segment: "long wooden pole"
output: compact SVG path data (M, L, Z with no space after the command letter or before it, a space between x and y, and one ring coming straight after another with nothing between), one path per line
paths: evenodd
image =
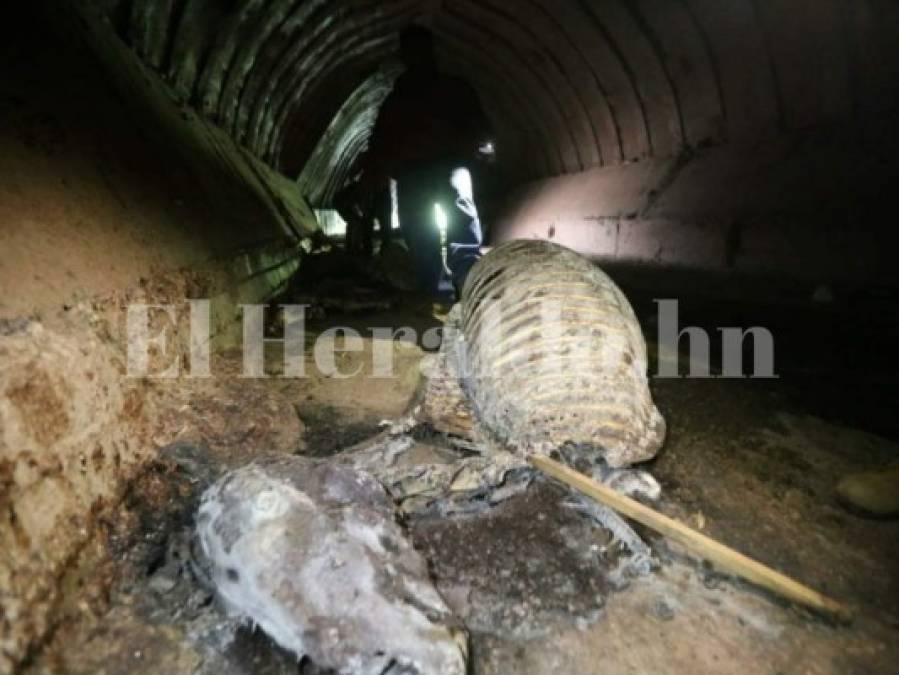
M608 487L577 471L546 456L534 455L530 461L541 471L634 520L682 544L695 554L712 562L723 570L736 575L792 601L798 603L845 622L852 621L852 612L845 606L775 570L764 565L635 500L620 494Z

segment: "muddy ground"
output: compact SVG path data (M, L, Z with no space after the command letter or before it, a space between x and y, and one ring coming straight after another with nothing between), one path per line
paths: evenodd
M837 504L833 486L847 472L879 467L898 459L892 396L867 349L859 352L852 368L811 352L795 324L784 323L785 373L776 380L654 379L652 392L670 427L664 450L648 467L664 487L660 510L854 607L858 615L852 626L837 625L719 573L645 530L660 565L654 573L617 586L607 577L617 555L606 534L561 505L565 490L540 478L527 492L482 514L449 520L413 519L407 525L417 547L429 558L438 587L470 631L473 673L891 673L899 660L899 521L863 519ZM175 420L183 425L179 443L162 451L163 458L140 478L68 581L70 601L60 605L55 630L30 656L26 672L118 673L316 673L314 664L298 662L260 634L225 617L191 571L189 537L193 507L204 484L223 467L241 463L263 449L326 456L375 432L381 420L400 417L416 391L420 348L396 344L397 379L368 379L366 372L344 379L319 376L234 383L236 355L225 355L218 366L223 375L197 391L171 390ZM434 325L419 309L374 317L329 317L320 325ZM366 352L340 357L345 373L366 362L373 344L366 340ZM651 308L636 294L636 304L649 339L653 334ZM271 373L279 373L277 351L267 354Z

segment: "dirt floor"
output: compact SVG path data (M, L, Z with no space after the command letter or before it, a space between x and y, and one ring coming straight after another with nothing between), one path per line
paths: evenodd
M878 372L864 367L802 374L803 365L775 380L653 379L653 394L670 427L661 455L647 467L664 487L660 510L856 608L853 625L836 625L718 573L652 533L644 532L660 564L654 573L616 585L607 575L616 554L607 534L562 505L566 490L540 478L526 492L480 515L441 520L418 518L407 523L414 543L430 561L439 590L470 631L473 673L891 673L899 662L899 521L865 519L844 509L834 498L834 484L848 472L883 466L899 458L891 398L879 398L880 416L861 404L881 390ZM317 456L329 455L376 432L381 420L400 417L416 390L421 348L392 344L399 377L387 381L365 377L374 342L365 340L365 351L340 357L343 373L364 365L360 374L343 380L314 373L303 379L236 380L237 355L225 355L212 371L228 373L194 390L171 390L180 442L161 451L164 458L142 476L70 581L72 604L60 607L55 632L30 658L27 672L276 674L317 672L313 664L297 661L259 633L224 616L209 592L196 582L190 563L190 520L200 490L217 472L271 449ZM435 325L422 309L369 316L328 316L317 325ZM652 318L638 296L636 306L651 339ZM279 371L277 350L266 361L273 374ZM784 344L809 344L786 332ZM893 440L866 431L874 428Z

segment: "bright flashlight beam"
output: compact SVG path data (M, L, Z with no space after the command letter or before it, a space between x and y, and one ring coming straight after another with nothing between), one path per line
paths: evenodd
M438 203L434 203L434 216L435 222L439 230L443 233L445 233L447 228L448 222L447 216L441 205Z

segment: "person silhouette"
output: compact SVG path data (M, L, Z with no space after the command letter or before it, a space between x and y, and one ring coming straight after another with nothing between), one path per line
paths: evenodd
M476 92L467 82L439 71L436 61L433 34L426 28L413 24L400 35L401 57L406 69L399 77L380 109L370 137L368 149L361 161L363 181L374 189L384 185L389 178L396 180L396 196L400 230L412 255L420 287L429 294L438 295L445 270L442 252L442 237L446 245L446 264L455 289L460 292L468 272L481 255L482 230L475 202L471 168L481 148L492 147L490 125Z

